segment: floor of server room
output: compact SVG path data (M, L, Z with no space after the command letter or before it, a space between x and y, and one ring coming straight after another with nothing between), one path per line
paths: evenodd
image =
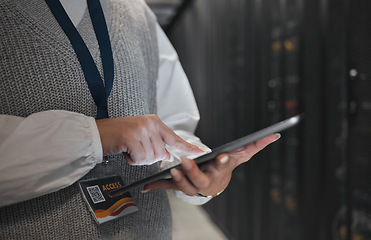
M215 225L206 212L202 207L188 204L183 202L179 199L172 193L168 193L171 207L172 211L173 225L173 240L190 240L188 239L197 240L211 239L216 240L227 240L227 238L219 228Z

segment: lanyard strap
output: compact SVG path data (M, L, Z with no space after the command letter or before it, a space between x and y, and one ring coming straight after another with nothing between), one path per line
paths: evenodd
M57 21L69 39L80 63L91 94L97 107L97 114L96 119L108 118L108 111L107 100L112 89L114 77L114 70L112 50L107 27L102 8L99 0L87 0L90 16L98 43L101 55L105 84L105 86L95 63L86 45L61 4L59 0L46 0L46 2Z

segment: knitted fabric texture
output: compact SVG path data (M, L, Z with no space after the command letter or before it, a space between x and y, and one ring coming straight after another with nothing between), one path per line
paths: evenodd
M68 39L43 0L0 0L0 46L1 52L0 113L24 117L37 112L55 109L72 111L95 117L96 107L91 95L76 55ZM159 190L152 191L146 194L140 194L140 188L131 192L140 211L127 216L98 226L93 219L81 195L77 184L50 194L23 202L0 208L0 239L171 239L171 215L166 192ZM110 117L129 116L156 113L156 83L158 68L158 54L154 15L142 0L105 0L101 1L108 27L113 51L115 70L114 84L108 103ZM99 164L83 178L88 179L119 174L123 177L124 182L129 183L158 171L158 165L144 166L129 166L121 155L109 156L109 164ZM102 75L102 67L99 49L88 11L86 11L78 29L89 49Z

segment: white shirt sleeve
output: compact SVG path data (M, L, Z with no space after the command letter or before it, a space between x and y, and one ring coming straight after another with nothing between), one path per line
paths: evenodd
M175 50L166 35L157 23L157 33L159 52L159 69L157 85L157 106L158 110L157 114L162 121L177 134L186 141L198 146L207 147L193 134L199 121L200 117L196 102L190 85L187 77L181 65L177 54ZM165 169L173 165L180 163L180 157L185 156L192 158L196 156L188 156L183 152L168 146L167 148L172 156L172 161L160 163L161 168ZM175 191L175 195L179 198L188 203L199 205L203 204L210 200L209 198L199 197L198 196L190 197L179 191Z
M3 206L37 197L45 194L53 192L70 185L82 177L92 169L97 164L102 162L102 149L98 130L94 119L81 114L59 110L35 113L25 118L0 114L0 206Z

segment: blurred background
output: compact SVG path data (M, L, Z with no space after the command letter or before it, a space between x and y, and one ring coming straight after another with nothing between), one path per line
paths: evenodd
M193 88L202 118L196 133L208 146L214 147L257 130L288 117L305 112L305 121L295 128L283 132L281 139L235 170L231 184L224 193L203 206L210 217L229 239L266 240L367 240L371 239L371 0L147 0L176 49Z

